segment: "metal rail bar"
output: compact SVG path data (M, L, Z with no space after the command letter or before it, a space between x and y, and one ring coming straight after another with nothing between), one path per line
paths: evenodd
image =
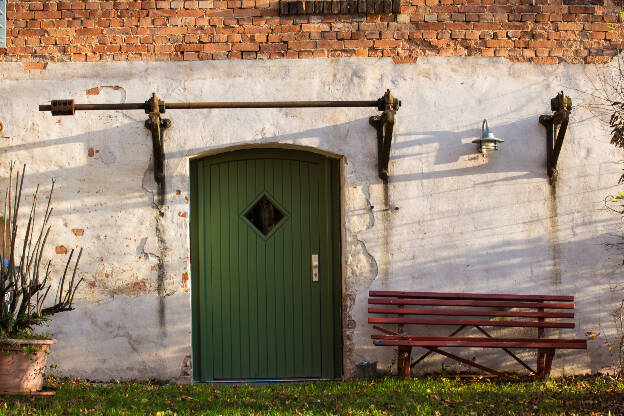
M299 108L322 107L378 107L379 103L376 101L276 101L272 102L213 102L179 103L164 104L167 109L205 109L228 108Z
M165 157L164 144L164 133L171 125L171 120L162 117L166 110L215 109L230 109L289 108L339 108L372 107L383 112L381 116L371 117L370 122L377 129L378 143L378 169L380 178L387 182L389 157L396 112L402 103L392 95L388 89L382 98L375 100L345 101L276 101L254 102L176 102L168 103L160 100L154 92L151 98L143 103L112 103L90 104L76 104L73 99L51 100L50 104L39 104L39 111L50 111L53 116L74 116L76 111L144 110L149 117L144 126L150 130L152 136L154 160L154 179L159 185L159 196L164 198L164 161Z
M168 109L215 109L226 108L230 109L243 108L315 108L338 107L352 108L353 107L378 107L379 103L376 101L280 101L258 102L181 102L165 103L161 101L159 106L161 113ZM73 104L73 110L78 111L126 110L146 110L147 106L146 103L113 103L109 104ZM39 106L39 111L52 111L54 105L50 104L43 104Z

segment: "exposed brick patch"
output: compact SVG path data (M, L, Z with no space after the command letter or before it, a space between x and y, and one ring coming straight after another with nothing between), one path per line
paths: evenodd
M56 246L55 249L55 253L58 254L66 254L67 252L67 248L64 246Z
M180 285L185 292L188 292L189 290L188 282L189 280L189 275L188 271L187 271L183 273L181 277L181 281Z
M89 89L86 90L86 95L99 95L100 91L101 93L101 88L97 87Z
M74 61L78 62L139 60L182 61L232 59L262 59L332 57L388 57L399 63L411 62L420 56L502 56L514 61L526 61L538 63L596 63L609 61L621 47L624 27L617 19L618 8L610 2L602 5L600 0L552 0L513 0L502 2L490 0L401 0L399 12L384 13L318 14L280 15L280 0L134 1L95 0L86 2L9 0L7 6L7 50L0 61L22 61L25 69L45 69L46 61Z
M82 229L72 229L71 231L75 236L80 237L84 235L84 230Z
M393 58L393 62L396 64L400 64L413 63L416 59L412 57L402 57L396 56L394 57Z
M47 67L47 62L22 62L22 66L24 70L45 70Z

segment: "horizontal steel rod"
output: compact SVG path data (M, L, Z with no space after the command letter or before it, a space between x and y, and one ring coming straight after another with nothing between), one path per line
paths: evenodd
M297 108L320 107L378 107L377 101L276 101L274 102L213 102L179 103L166 103L165 106L168 109L206 109L229 108Z
M325 107L378 107L378 101L276 101L272 102L200 102L164 103L164 109L209 109L232 108L302 108ZM96 110L145 110L147 105L144 103L119 103L115 104L74 104L75 111ZM39 106L39 111L51 111L53 106L46 104Z
M116 104L75 104L74 107L75 110L143 110L147 107L145 103L118 103ZM52 106L45 104L43 105L39 105L39 111L52 111Z

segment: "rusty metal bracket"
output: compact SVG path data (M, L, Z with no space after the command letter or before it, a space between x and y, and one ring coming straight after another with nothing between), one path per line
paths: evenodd
M392 139L394 126L396 121L396 113L401 105L401 101L393 97L389 89L388 89L383 97L378 100L378 109L384 112L379 116L373 116L369 118L369 122L377 131L378 153L378 172L379 176L383 181L387 181L389 176L388 170Z
M165 112L166 107L164 102L158 99L155 92L152 96L145 104L145 110L149 118L145 122L145 127L150 130L152 136L153 152L154 180L163 191L161 194L164 194L164 162L165 158L164 145L164 133L166 129L170 127L172 123L170 119L163 119L161 115Z
M551 109L554 113L551 115L540 115L539 122L546 128L547 172L551 186L555 183L558 175L557 168L557 163L566 133L572 108L572 100L561 91L555 98L551 99Z

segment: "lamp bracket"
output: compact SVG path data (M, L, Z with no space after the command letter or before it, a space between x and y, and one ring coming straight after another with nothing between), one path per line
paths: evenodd
M551 184L555 183L558 175L557 168L557 163L566 133L572 108L572 100L561 91L558 95L551 100L551 105L552 115L540 115L539 122L546 128L547 138L546 136L547 154L547 173Z

